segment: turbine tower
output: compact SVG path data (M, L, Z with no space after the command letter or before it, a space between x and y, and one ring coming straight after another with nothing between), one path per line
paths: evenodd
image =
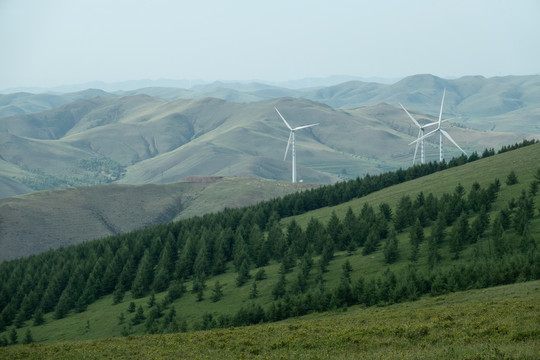
M420 136L414 141L409 144L410 145L416 142L418 145L418 142L422 141L426 138L438 132L439 132L439 139L440 143L439 150L439 161L442 162L444 157L443 154L443 135L449 140L460 150L466 155L468 155L453 139L445 130L441 128L442 118L442 114L445 95L446 89L444 89L441 105L439 117L437 124L437 128L434 130L422 136Z
M414 123L415 125L419 127L419 133L418 133L416 146L413 159L413 165L414 165L416 158L418 147L420 144L421 152L421 164L425 164L424 140L418 141L420 139L424 136L425 130L425 128L438 124L438 122L428 123L430 124L421 125L404 107L401 103L399 104L409 117Z
M296 177L296 161L295 138L295 131L315 126L319 124L319 123L301 126L296 127L292 128L275 106L276 113L277 112L283 121L290 131L289 139L287 145L285 154L284 159L285 160L290 145L292 144L292 183L294 184L297 182Z

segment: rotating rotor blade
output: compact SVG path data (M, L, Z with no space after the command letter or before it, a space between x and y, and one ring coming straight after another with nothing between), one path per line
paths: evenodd
M433 122L422 126L422 128L431 127L429 126L437 125L439 124L438 120L437 122ZM449 119L445 119L441 121L441 124L445 122L449 122L447 121L454 119L452 118L447 118Z
M437 125L439 124L438 120L437 122L434 122L426 124L421 126L421 128L424 128L432 126ZM448 120L443 120L443 122L446 121Z
M413 116L405 109L401 103L398 104L402 107L402 108L407 114L414 123L419 127L421 127L421 126Z
M286 150L284 157L284 161L286 158L286 154L287 156L288 151L291 141L293 133L291 130L287 145Z
M452 139L452 138L445 130L441 129L441 133L448 139L459 149L466 155L468 154Z
M292 128L281 114L277 108L275 107L276 112L277 112L283 121L289 129L289 130L293 130Z
M297 127L293 129L290 130L294 131L306 128L312 127L320 124L318 123L314 124L313 124L302 126Z
M436 129L430 132L425 135L418 138L414 141L409 144L410 145L411 145L416 142L418 142L430 136L436 132L440 130L441 129Z
M439 126L440 128L441 119L442 121L442 116L444 101L446 89L445 87L443 94L441 105L439 119Z

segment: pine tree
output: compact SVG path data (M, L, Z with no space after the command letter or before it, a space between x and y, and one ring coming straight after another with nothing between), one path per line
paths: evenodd
M445 235L446 221L443 214L439 213L433 226L432 231L430 237L433 243L438 247L443 243Z
M339 219L333 210L332 213L326 227L326 231L328 235L335 245L339 248L340 248L340 241L342 230L342 225Z
M307 247L307 243L305 235L302 229L294 219L288 224L287 230L287 241L290 245L293 251L293 255L296 257L302 256L305 252Z
M340 282L334 293L332 302L334 307L336 307L352 305L353 301L353 293L351 287L351 279L352 267L348 259L342 266L342 273L340 278Z
M204 289L205 287L204 283L197 283L196 290L197 297L196 300L198 302L202 302L200 301L204 300ZM195 283L194 286L195 288Z
M214 275L222 274L226 271L226 267L227 259L225 253L224 246L224 242L222 237L219 237L215 243L214 254L213 269L212 271Z
M460 216L457 221L454 225L452 231L450 239L450 250L454 255L453 259L458 259L463 248L463 246L469 242L470 231L467 217L464 211Z
M216 281L212 290L212 294L211 299L212 302L216 302L222 299L223 295L222 285L221 285L219 281Z
M386 220L391 221L393 216L391 207L386 203L381 203L379 206L379 212L384 216Z
M436 237L432 236L431 235L428 239L428 263L430 267L431 268L432 268L437 264L438 264L441 259L441 256L439 252L439 244L436 240Z
M266 238L258 226L254 225L251 230L249 238L249 243L252 249L251 253L253 254L253 260L255 267L259 267L266 266L270 258L269 244L266 240Z
M238 272L244 260L248 261L249 265L249 254L248 247L243 237L240 233L235 236L235 242L233 252L233 262L236 272Z
M424 240L424 235L423 228L419 219L416 219L415 223L411 228L409 237L411 248L411 252L410 259L413 263L418 260L419 248L420 243Z
M278 261L281 261L287 250L289 246L285 237L283 234L280 224L276 222L276 223L272 224L268 233L268 243L271 244L273 258Z
M529 192L532 196L536 196L536 195L538 191L539 184L540 182L535 180L531 182L529 188Z
M132 313L135 312L136 308L136 306L134 302L130 302L129 306L128 307L128 312Z
M252 286L250 290L249 297L250 299L254 299L258 297L258 291L256 281L253 281Z
M245 258L241 265L236 278L236 283L237 287L240 287L246 283L250 278L251 277L249 273L249 267L248 263L246 259Z
M308 243L312 245L314 250L316 254L321 254L325 242L326 234L325 229L321 222L316 219L311 217L306 228L305 233L306 238Z
M255 281L260 281L266 279L267 277L265 270L266 269L259 269L255 275L254 278Z
M390 233L385 242L383 253L385 261L387 264L391 264L398 260L398 246L397 235L394 229L393 228L390 232Z
M8 336L9 334L10 344L12 344L13 345L18 343L18 336L16 331L15 328L12 328L9 332Z
M155 297L155 293L152 291L151 295L148 301L148 307L150 308L154 307L154 306L156 303Z
M272 294L274 298L274 300L276 300L284 296L286 292L286 281L285 274L281 272L278 281L275 285L272 290Z
M351 275L353 270L349 260L346 260L344 264L343 262L342 269L342 277L344 277L350 284L351 280Z
M362 252L363 255L368 255L376 251L380 241L380 237L379 233L376 229L372 228L369 233L363 249Z
M207 259L206 248L205 242L203 242L195 260L193 267L194 278L196 281L203 282L206 280L208 274L207 273L209 266Z
M117 286L114 291L113 294L113 304L119 304L123 300L125 293L122 289L121 286Z
M172 302L179 298L184 294L185 290L185 288L182 282L182 281L173 280L170 285L168 290L167 297L168 302Z
M327 236L325 236L326 241L323 247L322 253L319 261L320 263L321 270L326 271L326 268L334 256L335 246L332 240Z
M356 249L356 245L360 242L359 236L360 232L358 219L349 205L343 221L343 230L342 238L341 242L350 254Z
M44 319L44 315L42 310L41 307L38 307L35 312L34 314L33 321L33 325L36 326L42 325L45 321Z
M511 171L508 175L506 179L506 184L510 186L518 183L518 179L516 174L515 174L514 170L511 170Z
M152 280L153 272L150 261L150 255L148 250L145 250L144 254L140 261L138 266L136 275L131 288L133 297L138 298L143 297L148 290L151 284Z
M412 206L412 202L409 196L407 195L401 197L396 209L394 217L394 227L397 232L401 232L405 228L411 224L412 218L411 214L413 213Z
M64 318L69 311L70 307L69 303L68 296L63 294L60 299L56 307L55 308L54 318L56 319L60 319Z
M142 306L140 304L136 311L134 316L131 321L132 325L137 325L143 322L146 318L144 315L144 310Z

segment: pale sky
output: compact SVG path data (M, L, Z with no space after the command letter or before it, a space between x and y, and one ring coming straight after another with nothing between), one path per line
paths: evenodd
M359 1L279 0L266 1L246 0L180 0L0 0L0 89L35 86L48 87L97 81L113 82L146 79L199 79L207 81L248 80L282 81L336 75L395 78L427 73L447 78L469 75L495 76L540 74L540 0L404 0Z

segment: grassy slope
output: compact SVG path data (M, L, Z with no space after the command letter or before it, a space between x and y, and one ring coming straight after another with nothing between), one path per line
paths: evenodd
M358 214L365 202L377 207L379 203L386 202L393 208L403 195L409 195L413 200L421 190L426 195L430 192L437 196L447 192L452 192L456 185L461 182L467 193L473 183L477 182L482 186L486 186L497 177L501 182L501 191L499 195L499 201L494 205L494 210L499 210L502 203L504 207L508 200L513 196L517 198L520 194L515 191L518 187L508 187L504 182L509 172L514 170L521 184L527 186L532 181L535 169L540 166L540 143L531 146L504 153L441 172L400 184L366 196L331 208L323 208L294 217L296 221L304 227L312 216L326 223L333 210L341 219L345 214L349 206ZM289 221L285 219L285 224Z
M0 261L45 251L51 248L56 248L132 230L177 219L218 211L226 207L236 207L245 206L300 190L303 187L281 186L278 182L270 180L239 178L232 177L222 178L193 177L176 183L157 185L108 185L43 191L6 199L0 199Z
M427 297L415 302L398 304L383 308L373 307L369 308L353 307L348 312L317 314L277 323L238 328L164 335L131 336L126 338L57 343L0 348L0 357L11 358L43 359L60 357L65 359L92 358L136 359L140 358L223 359L251 358L256 359L358 359L446 358L451 359L473 358L478 359L540 358L540 281L536 281L487 289L456 293L432 298ZM93 325L87 331L82 324L78 324L77 332L91 332Z
M356 214L366 200L374 206L383 201L394 205L402 194L415 195L420 185L424 187L425 192L431 191L438 196L445 192L451 192L460 181L468 191L473 180L485 185L497 177L501 179L502 185L498 199L494 205L493 212L505 206L511 197L518 197L522 188L528 188L528 184L539 165L537 161L540 155L540 143L442 172L386 189L370 195L333 208L326 208L296 217L297 221L304 226L311 216L316 216L325 223L333 210L342 217L348 206L354 207ZM147 308L148 298L133 300L128 292L122 304L112 306L112 296L106 296L88 307L88 311L77 314L71 314L65 319L53 321L52 314L46 314L46 324L32 328L30 320L26 325L31 330L35 340L41 342L55 342L67 340L78 340L120 336L124 325L118 325L118 317L122 311L128 320L133 316L127 313L127 308L130 301ZM226 273L208 280L204 300L197 303L195 294L188 293L173 303L180 319L185 320L191 330L204 313L221 314L234 314L239 308L248 304L251 281L238 289L235 284L236 275L230 263ZM381 273L389 268L395 273L399 273L408 266L409 249L408 230L398 235L400 258L398 262L389 266L384 263L381 249L368 256L362 256L359 250L350 257L345 252L337 253L324 277L328 288L333 288L339 280L342 265L347 259L354 269L353 280L361 276L370 277ZM271 290L276 281L280 264L272 263L264 268L269 278L258 283L259 297L254 301L265 308L272 302ZM223 285L224 298L216 303L210 302L211 290L217 280ZM515 171L520 181L518 185L508 186L504 183L504 179L511 168ZM425 242L420 246L420 256L417 263L420 268L427 266L427 246ZM537 215L531 222L531 233L537 238L540 233L540 219ZM449 248L446 244L441 250L443 266L451 264ZM141 324L130 330L134 334L142 334L145 326ZM487 238L479 240L476 248L487 249ZM467 258L475 249L471 246L462 253L463 258ZM290 284L296 275L296 270L286 276ZM158 300L164 298L165 292L156 296ZM25 328L19 330L20 338L24 334ZM536 197L536 204L540 203L540 193ZM427 237L431 231L429 227L425 229ZM315 269L309 280L313 282ZM291 220L286 219L283 222L284 226ZM91 328L85 329L88 321ZM192 287L188 283L188 291Z

